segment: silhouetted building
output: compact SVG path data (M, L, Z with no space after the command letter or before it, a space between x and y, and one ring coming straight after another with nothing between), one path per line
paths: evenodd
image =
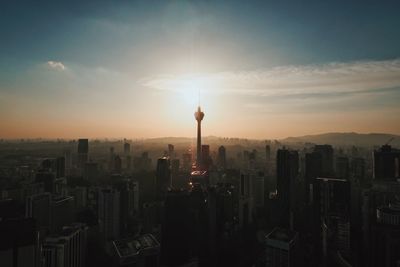
M17 267L21 266L28 267L35 267L39 265L38 244L38 236L34 218L9 218L5 219L3 218L0 222L0 265L6 267Z
M365 173L366 167L365 160L362 158L354 158L351 160L350 169L351 177L355 179L361 183L362 184L366 183L365 182Z
M141 156L142 157L135 157L134 160L134 167L136 171L149 171L151 168L151 160L148 155L148 152L143 152Z
M192 168L192 155L189 153L184 153L182 156L182 169L186 171L190 171Z
M59 234L47 237L43 243L42 247L43 263L43 267L65 267L69 266L74 267L82 267L86 266L87 242L87 235L88 227L83 224L74 224L70 226L65 226Z
M98 198L98 213L99 229L103 236L105 240L109 240L116 239L120 237L120 192L116 190L108 189L104 189L99 191Z
M141 267L158 267L159 265L160 244L154 236L150 234L146 234L137 237L113 241L113 245L116 252L116 256L118 264L118 266Z
M121 174L122 172L122 161L121 156L120 158L117 154L114 158L114 172L118 174Z
M266 157L266 161L267 163L271 161L271 149L270 145L266 145L265 147Z
M168 144L168 157L173 158L174 158L174 145L170 144Z
M119 175L115 175L111 178L114 179L113 188L119 192L120 198L120 213L119 211L120 216L119 220L120 224L120 232L121 236L128 235L131 230L129 226L130 222L139 211L139 185L137 181L133 181L132 179L123 177Z
M202 145L201 148L201 162L202 162L200 166L201 170L208 170L209 168L212 164L212 160L210 154L210 149L209 145ZM197 167L199 167L198 165Z
M306 199L307 203L312 203L313 201L313 188L315 187L316 179L317 177L321 177L322 173L322 158L321 154L316 152L311 152L313 153L307 153L305 157L305 173L306 195Z
M65 157L58 157L56 160L56 178L65 177Z
M156 179L156 184L158 197L160 197L165 194L165 193L171 185L171 176L170 159L166 157L162 157L164 158L159 158L157 162Z
M239 194L239 205L238 209L239 215L239 226L241 227L245 227L249 225L252 221L253 210L254 204L253 193L253 189L254 177L248 173L241 173L240 175Z
M63 226L70 225L74 220L73 214L74 208L74 199L71 197L56 196L52 196L51 207L51 223L50 232L53 233L57 233L62 230Z
M333 157L333 149L331 145L316 145L314 148L314 152L319 153L321 156L322 164L321 175L324 177L334 177Z
M45 193L29 196L26 201L26 218L34 218L36 222L36 227L40 232L42 234L46 234L49 232L51 223L51 197L50 193Z
M316 191L318 195L322 232L322 247L324 259L326 259L330 254L341 253L342 256L348 257L350 253L350 186L349 182L343 179L325 178L317 178L318 182L318 187Z
M96 181L99 175L98 163L94 162L87 162L85 165L84 175L83 173L84 178L90 181Z
M294 189L296 181L298 177L299 165L299 157L297 151L292 151L285 149L279 149L277 153L277 192L280 209L282 213L280 221L280 226L293 228L293 223L294 195Z
M54 174L50 172L41 170L36 173L36 175L35 182L44 184L44 188L45 192L54 193L55 193L55 179L56 179Z
M260 208L264 207L265 197L265 177L263 172L257 172L254 176L254 191L253 189L254 195L254 201L255 207Z
M376 267L385 266L396 266L400 260L398 252L400 247L400 228L399 224L400 216L400 183L386 180L374 180L370 189L363 191L363 206L362 210L363 218L363 243L364 249L363 251L365 260L363 263L364 266Z
M394 149L388 145L384 145L378 150L374 150L374 179L381 180L391 181L395 181L400 178L400 150Z
M124 152L125 156L129 155L131 151L131 147L130 143L125 142L124 145Z
M88 139L79 139L78 142L78 167L82 172L84 169L85 165L88 160L88 154L89 146Z
M336 159L336 176L337 178L348 179L349 177L349 171L350 167L349 164L349 159L346 157L339 157L337 158Z
M298 233L287 229L279 228L275 228L272 232L267 235L265 240L266 246L266 267L289 267L302 266L298 260Z
M177 266L185 263L189 261L193 255L193 245L192 243L196 238L193 233L195 228L198 226L194 224L192 218L190 198L188 192L178 191L173 191L167 193L165 204L165 210L162 225L161 250L161 262L167 266Z
M220 146L218 149L218 166L223 169L227 168L226 167L226 150L224 146Z
M115 158L114 147L110 147L109 154L109 160L108 165L109 165L108 167L110 172L113 172L115 169Z

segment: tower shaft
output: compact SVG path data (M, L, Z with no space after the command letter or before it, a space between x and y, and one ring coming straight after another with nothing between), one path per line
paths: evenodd
M204 112L202 112L200 107L200 105L194 115L197 122L197 152L196 165L198 169L201 165L202 163L202 157L201 134L201 121L203 120L204 116Z
M198 120L197 127L197 164L199 167L202 163L201 154L202 156L201 147L201 120Z

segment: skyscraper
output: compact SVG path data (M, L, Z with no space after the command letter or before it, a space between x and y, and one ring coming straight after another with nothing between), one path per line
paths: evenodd
M201 121L203 120L204 116L204 112L201 111L201 107L199 105L197 112L194 113L195 118L197 122L197 151L196 166L199 167L202 163L202 157L201 159L202 154L201 137Z
M277 153L277 188L278 198L282 213L281 220L281 225L285 227L292 226L292 221L294 194L294 188L296 180L298 175L299 163L299 157L297 151L292 151L285 149L279 149Z
M297 254L298 240L298 233L296 232L281 228L276 228L266 236L266 266L277 267L285 266L289 267L294 266L301 266L298 260Z
M226 167L226 150L224 146L220 146L218 150L218 163L219 167L225 169Z
M88 147L89 149L88 143L88 139L79 139L78 142L78 167L82 172L84 169L85 165L88 160Z
M333 149L331 145L316 145L314 148L314 152L318 153L321 155L322 159L322 167L321 174L325 177L334 177L333 158Z
M157 162L156 179L157 194L160 196L166 192L167 188L171 186L171 175L170 162L169 158L165 157L161 158L159 158Z
M99 228L101 233L102 233L105 240L115 239L119 238L120 234L120 192L116 190L108 189L104 189L99 191L98 200L98 212Z
M208 145L201 145L201 164L198 166L196 167L200 167L203 170L208 170L212 163L212 160L210 154L210 146Z
M83 224L72 224L72 226L64 226L60 234L55 236L50 236L45 239L42 250L44 263L43 266L47 267L60 266L67 266L84 267L86 258L87 235L88 227Z
M175 157L174 156L174 145L170 144L168 144L168 156L171 158Z
M266 157L266 162L269 163L271 159L271 149L270 145L267 144L265 147Z
M312 203L313 201L313 191L317 177L321 177L322 171L322 158L321 154L316 152L311 152L313 153L307 153L305 156L305 184L306 202L308 203Z
M318 202L316 205L319 214L322 232L321 234L323 253L325 259L327 259L329 252L340 252L342 256L348 256L350 252L350 185L348 181L344 179L324 178L317 178L318 183L315 191Z
M130 143L125 142L124 145L124 153L125 155L129 155L130 153L131 147Z
M391 181L395 181L400 178L400 150L394 149L388 145L384 145L378 150L374 151L374 179L379 180Z

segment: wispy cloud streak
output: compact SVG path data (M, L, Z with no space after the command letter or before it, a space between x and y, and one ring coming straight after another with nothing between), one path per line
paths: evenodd
M339 63L335 62L327 64L319 65L288 66L278 67L270 69L247 71L240 71L173 76L161 76L151 77L141 81L143 85L160 90L164 90L177 91L192 87L193 82L210 93L235 94L241 94L257 96L308 95L329 94L342 94L369 92L379 92L374 89L383 89L400 87L400 58L395 60L377 61L362 61L346 63Z
M53 61L47 61L47 66L51 68L52 69L62 71L66 70L66 66L61 62Z

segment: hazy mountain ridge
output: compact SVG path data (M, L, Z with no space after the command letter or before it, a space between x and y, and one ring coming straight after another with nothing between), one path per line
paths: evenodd
M280 140L281 142L288 143L310 143L321 144L344 145L369 146L380 146L390 141L390 145L396 146L400 146L400 135L387 134L383 133L373 133L363 134L352 132L348 133L328 133L312 135L308 135L295 137L290 137Z
M380 146L390 141L389 144L395 147L400 147L400 135L380 133L372 133L364 134L352 132L332 132L328 133L291 137L280 139L252 139L229 137L205 136L201 139L203 144L216 145L264 145L268 140L273 142L277 141L283 144L305 143L324 144L328 144L340 146L348 146L352 145L359 146ZM153 138L149 138L129 139L126 141L144 145L149 144L156 144L195 145L196 141L196 137L157 137ZM57 142L69 143L77 139L49 139L35 138L33 139L25 139L24 143L43 143L41 144ZM94 143L99 142L105 142L116 143L123 142L123 138L108 139L94 138L89 140ZM0 143L20 143L21 139L8 140L4 139Z

